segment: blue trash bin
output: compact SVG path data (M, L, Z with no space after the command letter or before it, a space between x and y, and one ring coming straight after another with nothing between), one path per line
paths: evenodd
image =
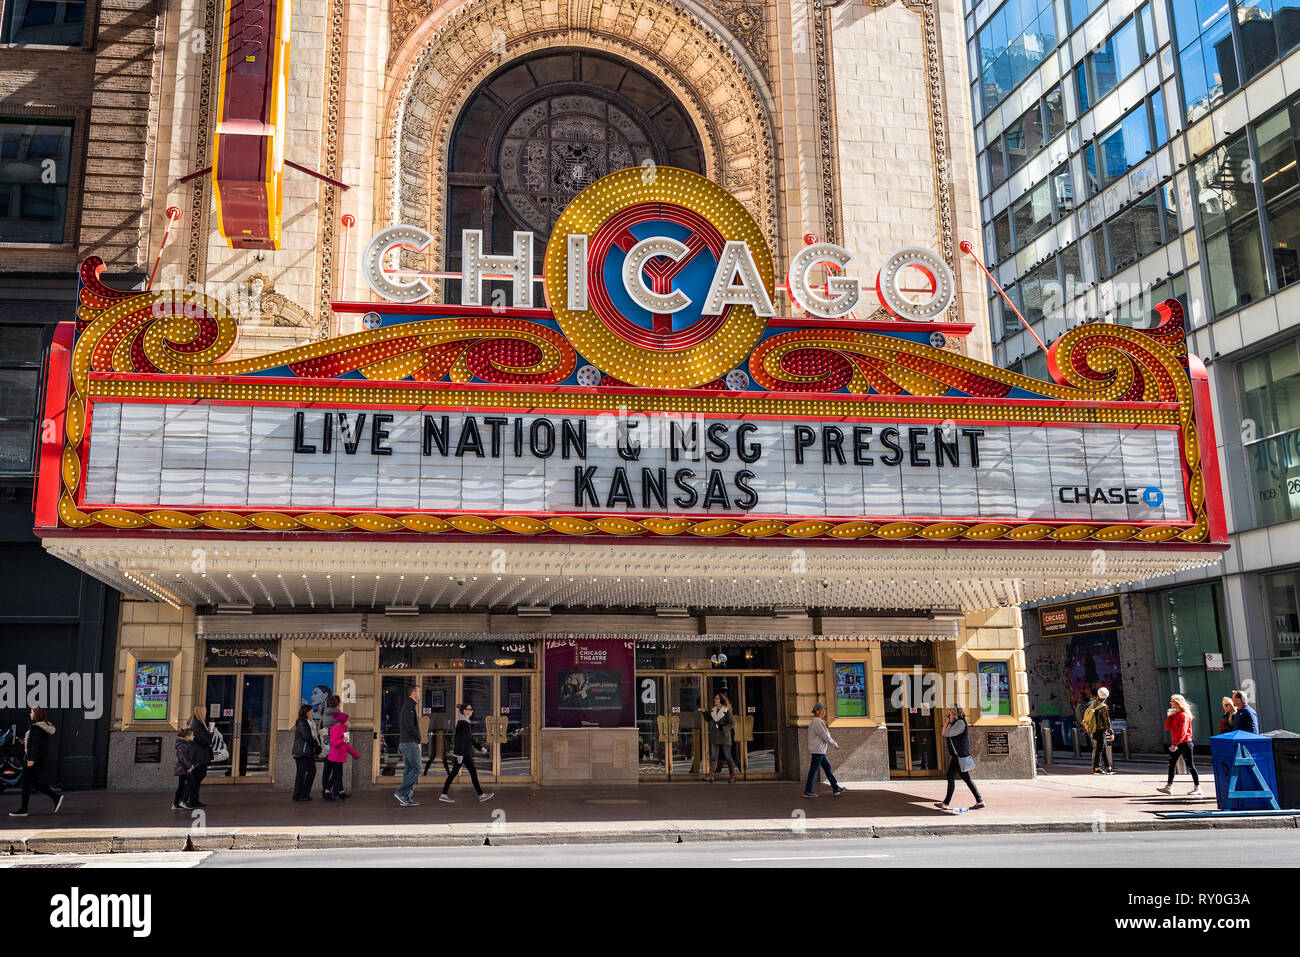
M1218 810L1271 810L1271 803L1265 798L1237 799L1229 806L1228 801L1229 779L1238 746L1244 746L1256 764L1264 784L1276 799L1278 789L1273 752L1273 739L1263 735L1235 731L1210 737L1211 760L1213 769ZM1238 779L1238 790L1254 790L1258 787L1248 772Z

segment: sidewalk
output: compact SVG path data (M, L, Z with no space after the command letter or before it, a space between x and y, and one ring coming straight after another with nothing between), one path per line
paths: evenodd
M958 815L933 808L945 791L945 780L917 779L851 784L849 793L834 798L823 784L818 800L804 799L798 782L646 784L636 788L515 787L499 789L491 803L479 805L468 785L453 788L454 806L437 802L441 774L422 778L416 790L417 808L401 808L387 788L357 790L347 802L293 803L287 793L260 786L203 786L206 809L196 820L187 812L169 810L171 792L70 792L56 817L44 795L33 795L30 818L7 818L18 799L15 793L0 801L0 853L79 853L251 849L664 842L810 838L897 837L1241 827L1300 828L1300 815L1210 820L1162 820L1154 815L1159 810L1214 810L1213 780L1202 775L1205 798L1187 798L1190 780L1179 776L1172 797L1154 791L1165 780L1162 772L1129 764L1112 776L1093 776L1088 768L1057 766L1035 780L978 782L988 807ZM959 780L953 806L970 806L971 797Z

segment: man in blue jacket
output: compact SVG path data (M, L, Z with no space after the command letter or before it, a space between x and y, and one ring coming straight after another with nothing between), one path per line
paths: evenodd
M1259 722L1257 712L1247 704L1245 693L1241 690L1234 690L1232 696L1234 704L1237 710L1234 716L1234 731L1244 731L1259 734Z

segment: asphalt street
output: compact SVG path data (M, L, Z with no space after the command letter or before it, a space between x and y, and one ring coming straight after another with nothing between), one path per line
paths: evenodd
M805 867L1070 867L1085 859L1092 866L1123 868L1222 868L1244 863L1252 867L1295 867L1300 860L1300 831L1258 830L1147 833L1103 833L840 840L831 839L667 844L554 845L526 847L490 846L459 848L379 848L102 855L30 855L0 859L0 868L67 866L76 867L299 867L318 868L403 866L445 868L540 867Z

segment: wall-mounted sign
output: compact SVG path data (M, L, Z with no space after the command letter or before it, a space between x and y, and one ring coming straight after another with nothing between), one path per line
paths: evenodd
M139 764L145 763L160 764L162 759L162 738L156 736L136 737L134 763Z
M1224 657L1222 653L1204 653L1205 666L1208 671L1224 671Z
M547 727L633 727L634 641L575 638L569 639L545 639L545 713Z
M1102 597L1038 607L1040 634L1044 637L1056 637L1103 630L1113 630L1123 627L1123 615L1119 594Z
M561 213L544 256L545 309L534 298L532 240L521 232L502 250L474 230L463 235L463 305L336 304L366 315L364 330L332 341L227 362L240 324L211 299L180 292L125 293L102 284L98 259L84 262L76 355L52 364L49 407L74 409L38 489L37 527L219 535L309 533L678 536L677 541L741 540L923 541L957 546L1140 545L1154 554L1226 540L1212 439L1205 371L1187 359L1181 306L1169 299L1155 330L1094 323L1065 332L1048 350L1052 381L1041 381L969 358L953 348L972 328L953 317L952 261L912 248L886 257L876 281L889 321L855 317L864 277L843 248L816 242L793 257L783 301L765 238L743 204L710 181L681 169L616 171L583 190ZM393 273L396 246L420 247L429 235L410 225L381 233L363 257L363 269L383 296L409 304L429 288ZM483 306L484 283L507 275L515 298L498 312ZM840 270L818 289L815 273L828 263Z
M133 721L165 721L168 717L171 675L171 661L159 661L157 662L137 662L135 670L134 687L134 700L132 716Z
M878 420L781 422L637 415L504 415L399 411L215 407L112 403L96 405L85 500L95 506L182 505L211 509L321 509L394 508L476 513L628 513L759 515L805 519L889 516L978 520L1125 522L1182 521L1187 516L1180 478L1160 464L1178 462L1177 437L1173 431L1043 426L919 426ZM202 483L193 482L195 455L205 466ZM222 453L203 457L209 446Z
M1010 754L1010 743L1009 732L1005 731L989 731L986 738L987 744L987 753L992 756L1004 756Z
M204 667L209 668L235 667L248 668L274 668L278 666L278 643L274 641L206 641L205 646Z

